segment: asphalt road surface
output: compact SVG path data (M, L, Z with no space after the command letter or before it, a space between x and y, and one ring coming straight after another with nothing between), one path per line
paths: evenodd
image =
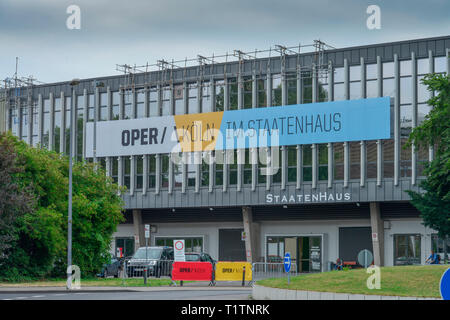
M144 292L130 291L100 292L41 292L37 293L19 292L0 292L0 300L248 300L251 293L251 288L244 290L208 290L206 287L205 290L186 290L148 291Z

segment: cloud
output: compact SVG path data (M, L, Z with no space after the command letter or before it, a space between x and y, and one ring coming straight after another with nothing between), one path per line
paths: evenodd
M0 79L13 72L15 56L19 56L24 73L31 74L46 81L68 80L68 74L83 77L114 74L115 63L143 64L162 58L169 60L195 56L199 54L223 53L234 49L251 50L268 47L274 44L296 45L300 42L305 44L319 38L336 47L342 47L449 34L450 28L447 14L450 10L450 2L446 0L411 1L363 0L322 0L310 1L288 0L283 1L263 0L190 0L136 0L132 1L108 0L2 0L0 4L0 41L3 45L0 54L0 69L7 74L0 74ZM381 30L371 31L365 27L367 18L366 9L369 4L379 4L383 21ZM66 25L66 7L72 4L80 5L81 11L81 30L67 30Z

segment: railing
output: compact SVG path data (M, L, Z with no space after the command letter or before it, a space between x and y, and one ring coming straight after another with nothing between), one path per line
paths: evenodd
M252 282L263 279L272 278L279 278L288 276L285 271L283 263L275 263L257 262L252 264L252 273L253 277ZM297 266L295 262L291 264L290 272L289 272L291 276L297 276Z

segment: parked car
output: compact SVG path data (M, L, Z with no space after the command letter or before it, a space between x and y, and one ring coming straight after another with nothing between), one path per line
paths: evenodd
M211 262L214 268L216 262L209 254L205 253L188 252L190 253L185 253L185 259L188 263L190 261L197 262L195 261L202 262Z
M105 278L109 276L114 276L115 278L119 277L119 275L123 267L122 263L122 259L119 259L115 257L111 257L111 259L109 263L104 265L101 272L96 276Z
M128 277L140 277L144 275L144 270L147 269L147 276L153 276L157 277L164 276L171 276L172 267L172 263L174 259L174 252L172 247L162 246L156 247L143 247L139 248L128 262L127 265L127 273Z

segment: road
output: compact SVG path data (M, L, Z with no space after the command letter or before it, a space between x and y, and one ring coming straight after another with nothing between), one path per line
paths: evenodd
M0 300L248 300L251 293L251 288L235 290L234 289L222 290L206 288L196 288L196 290L188 290L184 289L180 290L175 289L151 291L110 291L106 292L96 291L89 292L85 291L81 292L55 292L42 290L38 292L35 291L31 292L0 292Z

